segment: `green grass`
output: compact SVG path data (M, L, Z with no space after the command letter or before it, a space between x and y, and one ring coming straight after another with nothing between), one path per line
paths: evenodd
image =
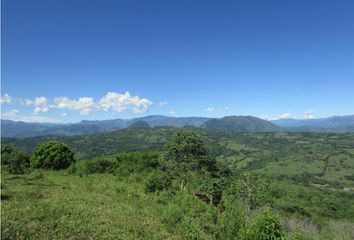
M83 177L67 175L63 172L46 172L42 174L34 173L27 175L11 175L3 174L2 179L2 239L179 239L165 230L158 217L160 213L158 206L153 200L140 189L141 185L125 184L112 175L101 174Z

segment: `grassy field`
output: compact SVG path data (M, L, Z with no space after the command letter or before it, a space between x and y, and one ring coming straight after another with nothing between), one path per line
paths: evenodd
M3 175L2 182L2 239L179 239L167 231L159 219L160 211L159 205L155 202L153 197L146 195L139 184L126 184L120 181L116 177L104 174L92 175L88 177L70 176L62 172L35 172L29 175Z
M194 223L191 233L198 232L198 239L216 239L219 229L210 230L212 219L218 222L223 221L219 209L209 206L187 194L182 196L165 193L145 193L143 184L139 183L139 179L125 179L109 174L94 174L83 177L68 174L64 171L35 171L26 175L13 175L2 173L2 191L1 195L2 203L2 239L194 239L185 232L186 225ZM300 228L315 239L351 239L354 235L354 224L347 219L354 219L354 203L349 199L343 202L341 197L324 193L320 190L279 181L276 186L284 190L274 205L282 214L282 220L289 233ZM313 222L313 220L304 220L307 214L314 216L323 216L328 214L328 201L343 206L336 213L332 208L333 217L321 218L322 222ZM182 221L176 221L176 210L187 218ZM293 211L297 211L296 218Z

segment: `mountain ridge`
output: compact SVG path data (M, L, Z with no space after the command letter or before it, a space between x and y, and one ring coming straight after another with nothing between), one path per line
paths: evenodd
M83 120L77 123L33 123L1 119L1 133L2 137L13 137L17 138L41 136L51 135L56 136L88 135L113 131L126 128L137 122L141 121L147 124L151 127L164 126L182 127L189 126L212 129L224 131L245 132L271 132L275 131L294 132L354 132L354 115L340 116L334 116L326 118L314 119L283 119L268 121L252 116L228 116L221 118L193 117L173 117L161 115L152 115L143 117L128 119L92 120Z

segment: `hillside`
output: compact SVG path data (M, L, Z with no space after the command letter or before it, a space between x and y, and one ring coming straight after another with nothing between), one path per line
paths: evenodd
M166 144L179 129L174 127L157 127L153 128L128 128L113 132L87 136L63 137L41 137L22 139L3 139L2 144L11 144L18 149L32 150L40 143L54 138L66 142L73 151L78 162L76 167L60 172L41 170L33 170L27 174L20 175L8 174L5 170L2 176L2 238L11 239L17 236L24 238L42 239L47 238L68 239L72 236L85 239L104 237L108 239L147 239L234 239L234 231L242 219L253 219L269 205L279 214L290 239L294 231L305 232L307 238L294 239L351 239L354 235L351 230L354 223L354 135L335 133L252 133L226 132L190 127L183 129L195 132L200 136L209 150L211 159L215 159L220 167L221 185L239 181L242 176L261 177L266 185L260 185L262 195L271 190L271 200L261 198L262 206L250 212L244 212L242 202L236 199L230 202L227 197L230 193L225 189L222 194L223 202L216 206L197 198L195 191L209 191L203 183L208 183L207 175L188 171L191 180L186 191L180 191L178 178L174 174L171 189L157 192L148 192L145 185L152 176L160 176L162 169L158 160L166 148ZM90 166L89 170L94 172L80 172L83 166ZM150 154L144 152L154 150L159 152ZM140 151L137 153L122 153L129 151Z
M354 115L350 115L346 116L335 116L326 118L312 119L286 119L274 120L270 122L290 130L291 131L320 131L325 132L323 131L340 132L354 132Z
M201 127L203 128L216 130L230 132L272 132L281 131L281 128L269 122L255 117L249 116L228 116L230 117L225 117L221 119L212 119L205 122Z

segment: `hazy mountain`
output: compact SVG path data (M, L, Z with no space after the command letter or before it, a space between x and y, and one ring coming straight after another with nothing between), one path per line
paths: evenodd
M201 127L209 129L225 131L230 132L269 132L280 131L281 128L265 120L250 116L230 116L219 119L212 119L205 122Z
M137 121L130 125L128 128L133 129L146 129L151 128L150 125L145 122L141 120Z
M296 131L326 131L349 132L354 132L354 115L349 115L347 116L335 116L326 118L314 119L283 119L271 121L273 123L284 128Z
M86 135L108 132L126 128L137 122L141 121L152 127L159 126L170 126L181 127L189 125L197 127L201 126L201 125L210 118L198 117L170 117L158 115L145 116L147 117L128 119L97 120L95 121L84 120L78 123L68 124L58 124L36 123L31 123L19 122L8 120L1 120L2 137L13 137L20 138L25 137L44 136L48 135L61 136Z
M265 132L280 131L303 132L354 132L354 115L340 117L336 116L327 118L319 119L300 120L296 119L287 119L277 120L269 122L252 116L230 116L219 119L215 118L195 117L171 117L159 115L153 115L144 117L131 119L123 119L101 120L94 121L84 120L78 123L68 124L33 123L19 122L8 120L1 120L1 137L14 137L19 138L51 135L56 136L88 135L113 131L129 127L133 124L139 122L136 127L142 126L146 127L167 126L181 127L190 126L233 132Z

